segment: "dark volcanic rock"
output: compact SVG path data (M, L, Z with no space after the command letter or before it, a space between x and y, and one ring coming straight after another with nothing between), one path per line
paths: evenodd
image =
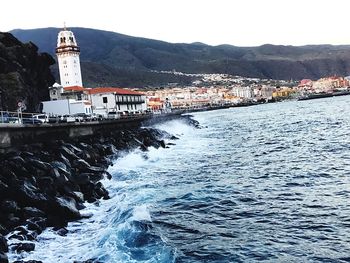
M6 238L4 237L0 234L0 252L8 252L8 247Z
M40 54L37 47L32 42L24 44L17 40L14 36L9 33L0 33L0 84L1 98L0 105L3 109L14 110L17 108L17 101L24 101L28 111L33 112L37 111L40 101L47 100L49 97L47 88L54 83L54 79L51 73L50 68L55 62L51 56L45 53Z
M38 209L34 207L26 207L22 209L23 217L27 218L34 217L41 217L45 216L45 213L39 209Z
M103 134L97 134L92 137L81 138L79 142L73 141L68 142L58 141L48 142L44 144L23 145L23 148L4 154L0 154L0 233L6 235L10 232L9 239L28 242L11 244L10 249L15 252L30 251L34 249L34 244L27 241L34 241L47 226L54 227L58 234L65 236L67 232L66 227L69 221L81 219L82 217L79 210L84 208L84 202L97 203L101 199L109 199L109 193L104 187L100 180L106 177L111 180L111 175L106 171L113 159L118 157L118 149L125 151L130 151L140 147L145 150L149 147L166 147L164 139L170 139L172 135L153 129L144 129L107 131ZM6 252L6 238L0 241L0 252Z
M0 252L0 263L8 263L9 262L8 259L7 255L3 254L5 253Z
M5 201L1 202L1 206L0 207L1 211L11 213L16 213L19 209L16 202L12 200L3 200Z
M16 251L17 252L23 252L21 251L29 252L34 250L35 249L35 245L34 243L24 242L22 243L16 243L11 245L11 249Z
M54 209L57 209L56 213L60 215L61 217L66 219L69 220L73 220L80 219L81 217L80 213L78 210L76 201L72 198L68 197L56 197L55 200L55 204Z

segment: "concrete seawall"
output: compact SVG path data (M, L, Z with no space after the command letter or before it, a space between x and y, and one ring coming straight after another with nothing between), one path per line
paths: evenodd
M10 148L25 144L40 142L50 141L50 140L78 138L84 136L92 136L99 133L105 133L112 130L117 130L137 128L142 126L142 125L155 123L169 120L175 118L179 118L182 114L163 114L165 115L153 116L139 116L134 118L130 118L87 122L41 124L7 124L0 123L0 151L5 151Z

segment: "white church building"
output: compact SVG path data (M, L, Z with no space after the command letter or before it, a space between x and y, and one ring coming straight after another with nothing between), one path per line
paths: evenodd
M43 113L54 115L71 115L79 113L91 114L94 113L106 115L110 112L118 113L127 112L141 112L147 110L146 100L144 94L133 90L111 87L83 88L79 56L80 54L80 49L77 43L73 32L69 30L66 27L58 33L56 52L58 62L61 85L56 83L51 87L49 87L50 101L46 101L42 102L43 108Z

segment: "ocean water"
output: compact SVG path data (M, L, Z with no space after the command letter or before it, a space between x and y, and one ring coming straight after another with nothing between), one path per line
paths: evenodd
M103 182L113 197L96 205L89 204L83 213L93 215L88 219L70 223L68 236L61 237L49 229L40 235L34 252L23 255L26 260L34 259L46 262L70 262L94 259L98 262L302 262L350 262L350 96L305 101L296 101L196 113L193 118L200 122L202 129L196 129L176 120L157 127L180 137L167 149L152 149L148 152L135 151L117 160L109 170L114 178ZM15 259L16 255L10 255L11 259Z

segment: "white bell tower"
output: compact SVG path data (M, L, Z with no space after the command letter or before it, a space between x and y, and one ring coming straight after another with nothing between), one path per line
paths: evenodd
M80 54L80 49L75 39L73 32L66 29L64 25L64 29L59 32L57 40L56 54L58 59L59 70L60 76L61 85L64 87L75 86L83 86L82 81L79 56Z

